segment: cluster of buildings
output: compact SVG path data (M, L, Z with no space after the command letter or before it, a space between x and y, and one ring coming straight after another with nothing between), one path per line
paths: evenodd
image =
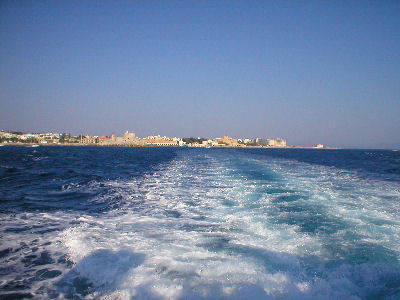
M281 138L271 139L262 138L252 139L236 139L225 136L221 138L210 139L198 138L179 138L175 137L171 138L159 135L149 136L142 138L136 137L135 133L126 131L122 137L118 137L113 134L110 136L101 136L99 137L85 136L78 142L85 144L94 144L106 146L177 146L200 147L204 147L208 148L213 147L243 147L254 146L277 147L286 147L286 140Z
M4 144L11 143L26 143L33 144L31 143L50 144L60 144L63 138L63 134L53 133L30 133L14 132L10 132L0 131L0 143ZM64 134L64 136L69 136L67 135Z
M179 138L175 137L171 138L164 136L157 135L140 138L136 136L134 132L127 131L120 137L115 135L114 133L109 136L97 136L81 135L73 136L69 134L51 133L33 133L11 132L0 131L0 143L5 144L32 144L55 145L88 145L111 146L177 146L200 147L210 148L211 147L249 147L253 146L264 147L287 147L286 140L279 138L271 139L265 138L247 139L237 139L226 136L219 138L212 139L196 138Z
M161 137L160 135L154 136L149 136L142 138L136 137L135 133L126 131L122 137L117 137L114 133L110 136L105 136L95 137L98 139L95 144L106 146L183 146L182 139L174 137L175 138L169 138L165 136ZM92 144L93 137L85 136L83 140L83 144Z
M266 138L256 138L256 140L255 141L257 145L273 147L286 147L286 140L285 140L281 138L270 139Z

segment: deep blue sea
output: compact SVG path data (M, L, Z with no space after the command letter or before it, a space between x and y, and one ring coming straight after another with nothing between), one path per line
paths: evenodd
M400 299L400 151L380 150L249 149L131 148L73 147L5 147L0 148L0 299L34 298L79 299Z

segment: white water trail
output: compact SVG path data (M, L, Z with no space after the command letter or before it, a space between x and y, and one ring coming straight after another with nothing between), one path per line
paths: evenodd
M70 258L76 265L75 270L64 279L72 285L73 276L85 277L94 287L88 297L95 296L112 299L151 298L175 299L184 298L274 298L297 299L356 298L377 293L385 289L384 277L398 279L399 272L380 264L326 264L326 243L341 241L345 234L359 232L365 240L369 239L397 254L399 249L395 241L399 234L399 225L390 211L382 212L371 197L382 199L382 194L390 199L399 195L398 185L390 183L386 185L362 180L350 173L342 174L341 170L276 159L249 161L265 168L265 172L273 171L284 179L269 182L234 174L236 170L229 159L206 154L180 156L156 173L145 177L136 182L116 182L121 188L121 193L133 202L100 217L82 216L78 218L79 224L63 231L59 236ZM285 211L277 210L273 203L277 197L297 194L307 196L304 205L318 208L321 213L346 224L344 228L329 235L325 234L302 232L298 224L282 221L288 215ZM387 220L388 224L380 226L368 223L371 218ZM122 266L131 259L136 262L127 271ZM259 191L266 188L282 190L271 194ZM353 230L348 228L347 224L360 226ZM105 249L110 252L98 254L99 249ZM124 273L116 280L112 279L119 273ZM348 189L342 190L343 184L348 184ZM134 260L142 254L142 261ZM368 284L376 285L367 288Z

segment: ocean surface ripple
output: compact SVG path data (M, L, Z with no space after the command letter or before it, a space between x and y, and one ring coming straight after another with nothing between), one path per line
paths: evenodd
M243 149L137 148L65 147L6 147L0 147L0 299L48 298L59 299L348 299L400 299L400 152L387 150Z

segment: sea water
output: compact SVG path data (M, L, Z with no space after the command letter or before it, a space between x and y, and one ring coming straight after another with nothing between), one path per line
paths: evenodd
M400 152L384 150L242 149L51 147L1 147L0 155L0 298L140 299L400 299Z

